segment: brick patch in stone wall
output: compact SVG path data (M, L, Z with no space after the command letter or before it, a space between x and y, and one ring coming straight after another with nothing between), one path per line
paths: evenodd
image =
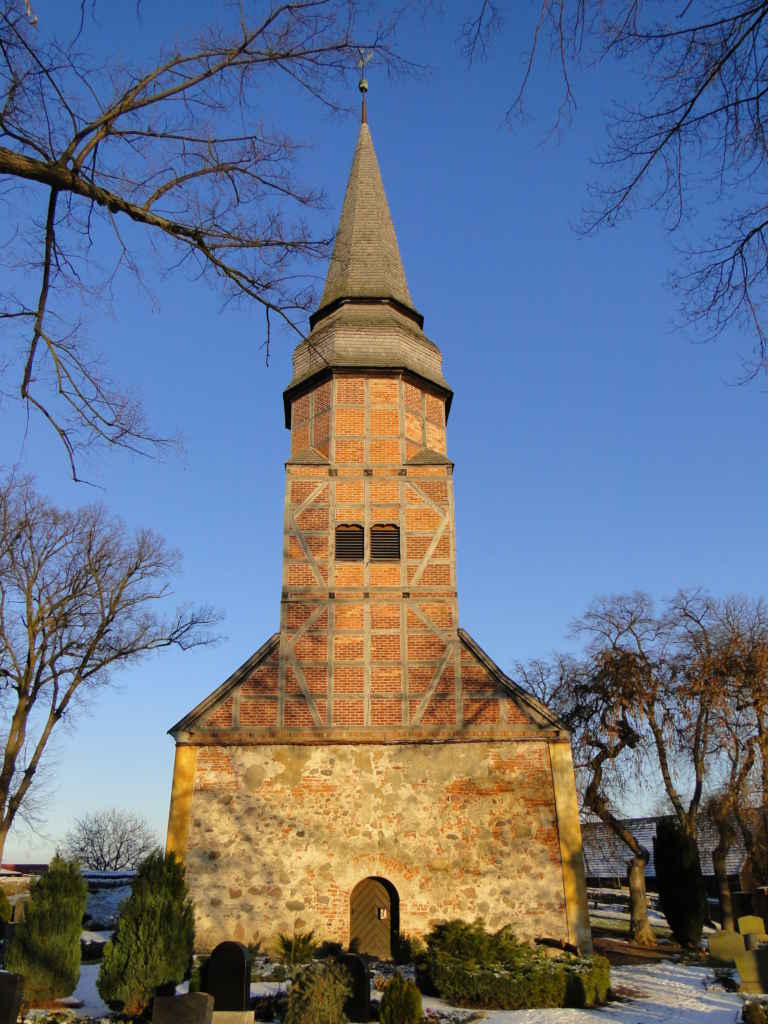
M558 842L546 744L456 744L441 745L230 748L226 758L218 748L200 748L187 860L200 947L209 948L223 939L250 939L257 931L268 945L295 927L315 929L317 938L348 942L349 894L359 880L371 876L385 877L396 887L400 900L401 931L422 935L437 919L483 917L492 929L509 922L523 939L537 935L567 938ZM243 784L232 788L233 773Z

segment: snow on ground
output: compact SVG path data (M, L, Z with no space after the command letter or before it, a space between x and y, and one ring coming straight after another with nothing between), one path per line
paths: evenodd
M558 1009L511 1011L490 1010L484 1018L486 1024L736 1024L740 1019L744 998L737 993L727 993L714 984L714 974L712 969L663 962L654 964L611 967L612 988L625 995L622 1000L594 1010ZM74 1011L77 1017L108 1017L109 1010L99 997L96 987L99 964L82 965L79 983L72 997L84 1004ZM457 1010L437 998L423 997L426 1019L447 1015L458 1023L484 1011ZM287 982L258 982L251 985L251 996L274 994L287 988Z
M59 1001L64 1008L70 1003L76 1017L83 1017L100 1018L109 1017L111 1012L99 995L96 987L96 983L101 963L81 964L79 981L72 995L65 1000Z

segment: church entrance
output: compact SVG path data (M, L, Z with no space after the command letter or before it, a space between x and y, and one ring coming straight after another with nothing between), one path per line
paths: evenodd
M358 953L384 959L391 959L393 944L399 931L399 896L394 886L384 878L370 877L358 882L350 896L350 949Z

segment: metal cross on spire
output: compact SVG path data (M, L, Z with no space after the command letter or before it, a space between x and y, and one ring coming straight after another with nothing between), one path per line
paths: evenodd
M360 69L360 73L359 90L362 96L361 123L367 123L366 96L368 89L368 82L364 75L364 69L373 56L373 50L364 51L359 49L359 54L358 65Z

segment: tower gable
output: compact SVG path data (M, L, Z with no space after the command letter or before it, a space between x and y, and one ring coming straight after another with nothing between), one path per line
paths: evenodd
M394 676L378 673L371 697L371 724L366 727L350 716L349 688L354 693L355 677L351 674L337 696L330 696L328 669L314 673L295 664L281 676L279 669L280 634L275 634L229 678L168 731L179 741L238 745L283 742L411 742L415 740L561 738L565 729L555 715L519 686L496 665L465 630L459 629L449 641L433 627L432 632L440 647L436 668L412 669L412 689L406 697L393 687ZM415 602L408 609L409 616L422 622L428 621L430 602ZM317 623L325 613L309 615ZM423 634L420 643L429 644L428 634ZM304 634L311 641L311 628Z

